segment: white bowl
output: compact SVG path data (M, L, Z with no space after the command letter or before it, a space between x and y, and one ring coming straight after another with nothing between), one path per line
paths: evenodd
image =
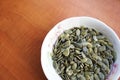
M97 19L89 17L71 17L73 18L69 18L64 20L60 22L52 28L46 36L43 42L41 50L41 62L43 70L48 80L62 80L58 74L56 72L52 64L52 61L50 53L52 52L52 49L55 42L60 34L65 30L69 29L73 27L78 27L83 26L93 28L101 32L108 37L113 44L115 50L117 54L117 57L110 74L108 78L108 80L117 80L119 78L120 74L120 42L118 37L114 31L107 25L101 21Z

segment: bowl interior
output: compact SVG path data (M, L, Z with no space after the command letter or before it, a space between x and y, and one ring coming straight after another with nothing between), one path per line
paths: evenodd
M43 70L46 76L49 80L61 80L60 76L58 75L53 67L52 62L51 56L50 54L52 51L53 46L59 35L65 30L75 27L85 26L85 27L97 29L95 30L102 32L113 44L115 50L117 54L117 56L120 56L120 49L119 51L120 46L120 42L118 37L114 31L112 29L102 22L94 18L88 17L72 17L74 18L69 18L64 20L60 22L56 25L53 28L47 35L43 43L41 51L41 61ZM108 78L112 80L117 80L118 76L119 78L120 72L120 62L119 64L120 57L117 57L110 74Z

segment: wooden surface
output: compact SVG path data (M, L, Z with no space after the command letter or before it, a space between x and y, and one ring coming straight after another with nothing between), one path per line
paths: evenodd
M119 37L120 37L120 0L0 0L0 80L47 80L42 70L41 64L40 61L40 49L44 38L48 31L58 22L66 18L74 16L88 16L95 17L101 20L107 24L115 30Z

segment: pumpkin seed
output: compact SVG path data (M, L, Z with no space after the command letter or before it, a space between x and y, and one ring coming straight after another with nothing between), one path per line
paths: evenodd
M103 73L101 72L98 73L100 80L104 80L105 78Z
M79 80L86 80L84 76L80 74L77 75L77 76Z
M76 31L76 35L79 36L80 36L80 30L78 28Z
M66 72L70 77L73 73L73 70L70 70Z
M116 54L113 47L114 47L110 41L109 39L100 32L92 28L88 28L83 26L79 27L75 27L64 31L58 38L55 43L53 47L53 52L52 50L51 55L53 62L53 67L54 67L56 71L60 76L63 80L105 80L107 76L110 72L112 65L115 62L116 58Z
M72 80L77 80L76 76L72 76L71 79Z
M97 74L94 74L94 80L100 80Z
M64 50L63 53L64 56L69 56L69 48L68 48Z
M95 36L93 36L94 41L98 41L97 37Z
M99 51L105 51L106 50L106 46L100 46L99 49Z
M77 64L74 62L72 66L72 68L74 71L77 67Z
M82 64L83 63L87 62L87 58L83 58L85 59L81 59Z

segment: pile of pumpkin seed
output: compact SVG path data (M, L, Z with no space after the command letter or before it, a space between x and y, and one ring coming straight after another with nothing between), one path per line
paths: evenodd
M115 54L116 54L113 48L113 47L112 43L108 40L106 36L96 30L92 28L89 28L82 26L78 27L75 27L65 31L59 36L54 45L52 55L53 65L56 71L60 76L63 80L105 80L110 72L113 62L114 64L115 58Z

